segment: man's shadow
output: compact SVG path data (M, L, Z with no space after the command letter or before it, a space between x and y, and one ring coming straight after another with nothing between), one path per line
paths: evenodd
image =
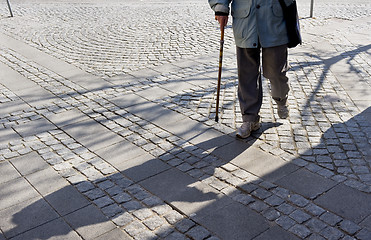
M202 225L223 239L252 239L263 233L271 231L278 232L277 239L297 239L291 234L287 233L257 213L239 203L232 200L233 192L223 194L198 179L194 178L174 167L169 167L144 179L140 178L135 182L126 177L126 172L130 175L141 172L153 167L153 162L159 159L153 159L103 179L99 179L93 182L88 181L80 183L97 187L99 183L109 179L113 182L117 179L128 179L125 185L115 185L120 187L116 194L129 194L133 200L135 198L129 189L138 184L150 192L161 200L149 206L142 205L142 208L151 208L168 204L174 209L184 214L193 221ZM109 217L89 218L84 221L77 221L72 224L68 223L72 216L82 209L91 208L97 210L91 203L91 199L80 209L71 212L57 213L47 204L47 200L65 194L72 186L67 186L46 196L42 199L33 201L30 205L18 211L12 216L11 221L15 227L6 230L2 230L6 238L13 238L36 230L39 226L47 225L54 221L61 220L65 221L76 230L82 227L91 226L108 221L135 210L141 210L140 205L129 210L123 207L125 203L114 203L123 209ZM210 153L219 160L209 162L209 175L213 176L217 168L229 163L249 163L251 156L245 153L253 150L251 146L255 139L266 130L277 125L276 123L264 123L262 130L246 141L240 141L229 135L224 135L196 144L197 148L204 149L222 142L230 142L220 148L216 148ZM363 112L341 125L355 122L362 122L364 132L370 140L371 135L370 126L371 106ZM52 228L52 231L45 231L38 234L38 236L30 239L47 239L58 236L65 236L72 231L71 226L62 228ZM289 163L264 175L256 177L269 181L275 181L285 176L282 172L282 168L286 168ZM328 129L321 138L321 144L326 144L327 134L333 134L334 128L338 128L337 124ZM248 182L237 187L239 190L248 189L252 182ZM367 159L370 163L371 156L369 144L365 144L367 155ZM112 200L116 195L108 195L106 190L102 197L108 197ZM175 230L174 226L169 226L168 232ZM164 160L171 150L161 156ZM298 167L290 169L287 173L295 171ZM266 159L257 159L264 163ZM69 201L63 204L69 205ZM280 172L277 176L276 172Z

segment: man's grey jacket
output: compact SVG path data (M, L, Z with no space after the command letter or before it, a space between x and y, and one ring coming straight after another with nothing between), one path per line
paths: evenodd
M260 45L264 48L283 45L288 43L287 31L283 17L283 13L282 8L278 0L208 0L211 7L216 13L216 15L228 15L230 8L229 6L231 2L231 14L233 18L233 29L236 45L241 48L256 48ZM293 0L285 0L287 5L291 4Z

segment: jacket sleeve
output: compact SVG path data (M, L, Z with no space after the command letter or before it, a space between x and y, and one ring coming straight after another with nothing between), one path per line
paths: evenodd
M228 16L229 14L229 2L230 4L231 0L208 0L210 6L214 11L216 15L221 15Z

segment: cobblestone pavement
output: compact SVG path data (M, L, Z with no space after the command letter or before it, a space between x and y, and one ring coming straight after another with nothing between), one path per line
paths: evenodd
M290 51L290 117L285 121L277 117L274 103L269 96L270 82L263 78L264 100L261 112L262 128L245 141L234 139L234 130L242 121L236 95L237 79L233 37L230 26L226 31L221 96L220 123L214 123L219 39L217 26L206 1L124 1L69 3L65 1L18 1L11 2L15 18L9 18L6 4L0 5L0 216L0 239L287 239L371 239L371 126L370 121L371 85L370 48L371 2L358 0L351 3L343 1L315 3L314 18L309 18L309 1L298 3L304 44Z

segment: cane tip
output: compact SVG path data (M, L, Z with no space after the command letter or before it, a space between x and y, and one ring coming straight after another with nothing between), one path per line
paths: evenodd
M217 122L218 122L219 119L217 115L215 118L216 123Z

